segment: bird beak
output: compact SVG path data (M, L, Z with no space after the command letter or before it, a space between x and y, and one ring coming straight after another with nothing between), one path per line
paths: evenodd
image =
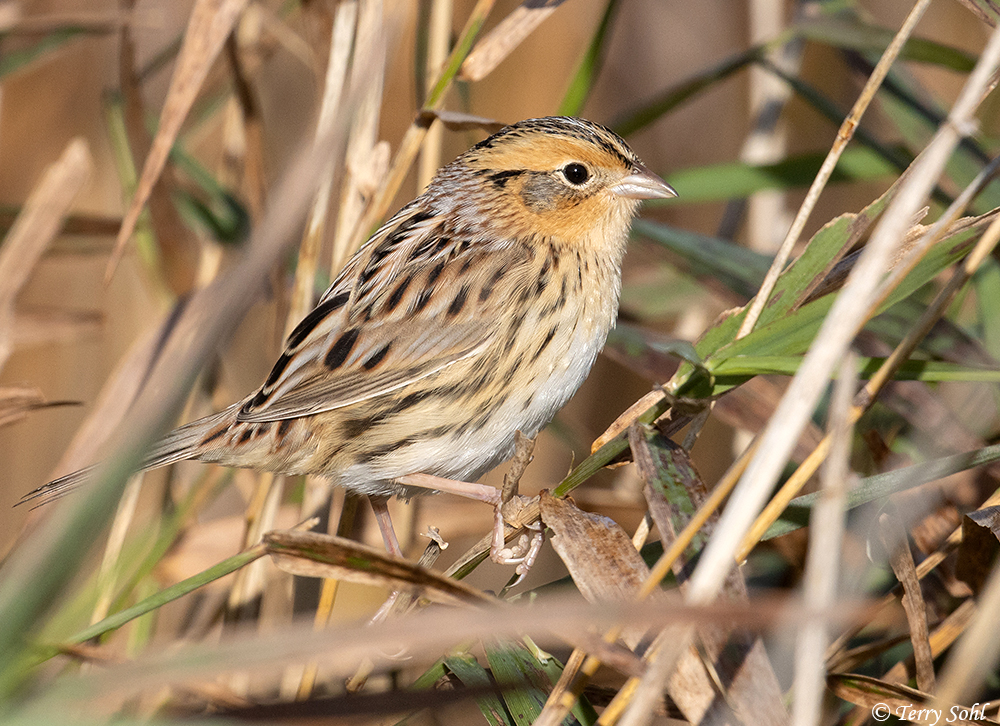
M635 167L631 173L610 187L610 191L625 198L639 200L678 197L677 192L657 175L641 164Z

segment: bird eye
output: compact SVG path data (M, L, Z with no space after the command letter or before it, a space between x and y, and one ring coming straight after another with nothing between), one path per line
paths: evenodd
M583 165L579 163L571 163L562 168L562 172L565 177L571 184L579 186L585 183L590 176L587 168Z

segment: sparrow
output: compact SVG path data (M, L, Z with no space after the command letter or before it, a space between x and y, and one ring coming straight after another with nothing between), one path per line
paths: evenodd
M524 554L505 551L498 491L471 482L512 456L517 432L533 438L584 382L617 318L623 260L631 222L642 200L675 197L674 189L645 167L623 139L600 124L568 116L526 119L502 129L440 169L424 192L390 218L351 258L315 306L288 336L283 350L260 389L224 410L174 429L154 446L141 465L145 470L188 459L291 475L320 475L349 490L380 498L447 490L487 501L497 507L492 558L504 562L524 562ZM85 479L92 467L64 476L28 494L23 501L59 495Z

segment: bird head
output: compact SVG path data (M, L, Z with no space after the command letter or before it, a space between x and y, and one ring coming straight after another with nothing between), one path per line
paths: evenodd
M447 205L475 205L475 213L462 216L491 220L499 229L513 235L537 235L564 240L573 244L622 247L631 220L642 200L677 196L672 187L646 168L622 138L600 124L571 117L547 117L516 122L476 145L441 170L427 192Z

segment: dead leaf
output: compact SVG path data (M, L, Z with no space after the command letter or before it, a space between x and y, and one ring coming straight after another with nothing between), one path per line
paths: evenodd
M496 133L508 124L493 119L460 112L434 109L425 109L420 112L420 118L429 121L436 118L448 129L452 131L484 130L491 134Z
M957 578L967 583L974 593L978 595L992 570L1000 545L1000 506L989 506L969 513L962 519L962 540L959 546L955 573Z
M935 677L931 648L928 640L929 634L926 609L919 580L908 541L898 518L884 513L879 516L880 533L884 547L889 554L889 561L893 571L903 588L902 603L908 622L916 666L916 679L919 687L928 693L934 689Z
M566 566L582 595L590 602L607 601L627 601L633 598L650 571L632 544L631 539L614 520L599 515L583 512L569 499L557 499L544 490L539 499L542 522L553 532L551 543Z

